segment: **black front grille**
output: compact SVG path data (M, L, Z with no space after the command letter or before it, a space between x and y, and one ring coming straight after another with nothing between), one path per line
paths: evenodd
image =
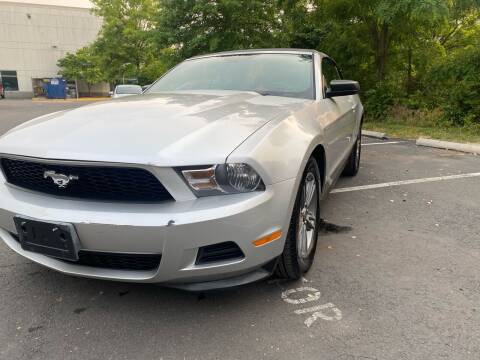
M79 165L51 165L46 163L6 158L1 158L1 165L8 182L14 185L31 190L58 196L86 199L137 202L157 202L173 200L171 195L152 173L144 169L138 168ZM52 172L69 176L76 176L65 187L61 187L53 182L51 177L45 176L45 172Z
M151 254L130 254L110 253L81 250L78 252L79 259L76 264L94 267L123 270L152 270L158 268L161 260L161 255Z
M198 251L196 260L196 264L202 264L223 261L228 261L240 259L245 258L243 253L236 243L232 242L224 242L216 244L200 247Z

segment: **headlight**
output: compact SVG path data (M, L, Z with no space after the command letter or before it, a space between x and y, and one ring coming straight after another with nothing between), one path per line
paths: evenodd
M242 163L236 163L234 164L229 164L215 165L207 167L198 167L186 169L185 168L179 169L184 177L187 183L197 196L205 196L223 194L242 193L266 190L261 178L255 170L250 165Z

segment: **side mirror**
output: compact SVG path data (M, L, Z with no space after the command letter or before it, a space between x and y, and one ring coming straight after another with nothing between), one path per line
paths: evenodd
M327 89L326 94L326 98L330 98L340 96L345 96L358 94L360 90L360 86L357 81L349 80L332 80L330 83L330 88Z

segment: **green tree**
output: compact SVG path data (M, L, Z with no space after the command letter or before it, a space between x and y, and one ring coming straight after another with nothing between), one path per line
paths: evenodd
M157 22L157 42L161 48L168 47L174 47L178 60L204 53L237 49L260 48L264 47L269 48L282 45L281 22L282 14L276 0L251 0L247 1L229 0L163 0L161 10L158 15Z
M392 54L400 43L406 44L416 40L426 27L431 27L447 13L444 0L361 0L357 1L343 0L334 0L328 1L316 1L316 11L324 15L318 17L319 21L325 21L331 23L330 34L325 40L333 45L326 44L327 47L339 47L343 50L347 46L354 48L357 53L363 54L360 60L365 61L365 50L368 51L371 61L364 70L374 72L376 76L375 81L384 82L390 73L389 66Z
M93 12L103 18L103 25L95 43L74 55L70 54L61 62L65 71L81 79L79 72L88 70L81 64L88 64L85 58L91 61L91 71L113 83L124 77L137 77L142 84L149 83L178 62L188 57L218 51L255 48L290 47L316 49L331 55L340 65L346 77L361 81L367 113L383 119L395 106L423 109L441 108L450 124L478 123L478 104L475 94L478 90L478 52L480 33L480 0L234 0L92 0L95 6Z
M87 84L89 95L91 97L91 86L106 80L99 64L99 58L94 53L90 47L85 47L78 50L75 54L69 53L63 58L59 60L57 64L60 69L59 73L64 77L68 79L83 80Z
M445 3L448 8L449 14L447 21L442 27L438 27L435 29L439 44L447 50L452 50L456 48L460 48L472 44L473 41L470 35L477 35L475 32L479 25L480 13L480 0L444 0Z
M448 9L444 0L404 0L395 3L393 6L394 10L392 12L398 16L399 26L396 30L397 34L396 38L399 52L400 71L405 68L406 78L404 83L406 96L409 96L414 91L414 79L415 65L419 65L416 61L416 57L424 57L426 51L435 46L434 29L442 25L447 19ZM387 12L392 10L388 8Z
M97 39L92 46L95 53L99 57L100 65L110 82L116 82L125 77L141 77L148 82L159 76L166 69L161 64L162 51L157 48L155 43L152 39L152 34L155 29L154 20L158 16L159 4L158 0L91 0L94 4L93 13L103 18L103 24Z
M452 54L444 61L438 63L430 70L429 79L433 88L432 94L437 100L436 105L444 110L445 119L449 125L475 127L480 132L480 99L477 94L480 94L480 42L475 46L469 46L458 51Z

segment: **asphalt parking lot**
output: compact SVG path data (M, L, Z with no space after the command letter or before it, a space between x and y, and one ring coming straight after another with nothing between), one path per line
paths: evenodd
M322 216L326 222L320 237L314 266L304 279L295 283L273 279L227 291L197 294L162 287L108 282L69 277L41 267L16 255L1 242L0 247L0 359L317 359L328 360L479 359L480 352L480 157L456 152L417 147L413 142L397 140L383 141L365 138L362 167L357 178L341 178L336 189L322 205ZM0 133L34 115L80 104L43 103L0 101ZM363 186L381 184L371 189Z
M91 101L58 100L48 101L33 101L29 99L4 99L0 101L0 134L2 134L11 128L20 124L25 121L29 120L42 115L58 111L79 107L91 103Z

